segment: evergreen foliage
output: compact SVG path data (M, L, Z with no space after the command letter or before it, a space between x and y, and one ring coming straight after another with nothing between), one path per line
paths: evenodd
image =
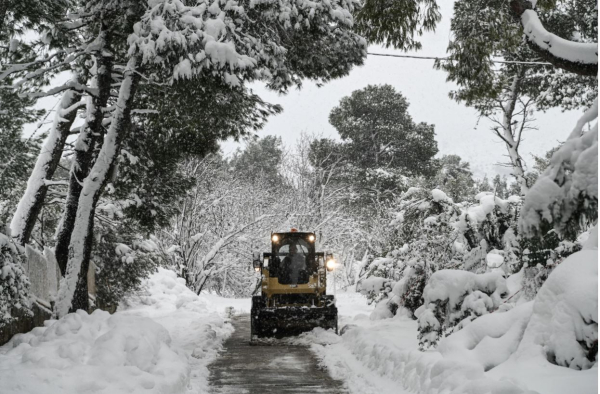
M344 151L357 167L364 169L392 168L404 170L405 175L431 175L433 171L432 158L438 151L435 139L434 126L423 123L415 124L408 112L408 101L390 85L370 85L363 89L355 91L350 96L342 98L338 107L333 108L329 117L330 123L335 127L345 144Z
M445 155L438 160L437 164L439 168L431 183L432 188L438 188L446 192L454 201L459 202L465 201L473 197L475 189L475 184L469 163L464 161L457 155Z
M366 0L362 7L356 10L357 31L371 43L383 44L387 47L391 46L395 48L405 50L420 49L422 45L416 38L427 31L435 30L436 25L442 18L436 1L428 0L398 0L394 1L374 0Z
M0 232L0 328L13 322L16 317L31 315L31 299L29 279L25 270L23 258L24 254L23 251L19 251L18 247L10 237Z
M265 180L271 186L281 185L283 181L281 174L281 168L283 156L282 142L280 137L266 136L256 141L250 141L243 151L238 149L231 161L231 165L238 176L252 181Z

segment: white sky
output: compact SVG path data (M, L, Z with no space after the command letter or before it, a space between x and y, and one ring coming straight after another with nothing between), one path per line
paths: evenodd
M293 146L301 132L314 133L331 138L337 138L337 132L328 122L328 114L341 98L370 84L391 84L409 100L409 111L415 122L434 123L440 154L457 154L470 163L475 176L481 178L486 174L492 177L498 173L507 173L507 168L495 165L500 162L506 162L504 144L490 132L490 122L485 119L478 120L477 112L451 100L447 96L453 88L452 84L446 82L446 72L433 70L433 60L408 59L368 56L364 66L355 68L347 77L332 82L320 88L308 81L300 91L295 90L283 97L258 85L253 88L265 101L282 105L284 110L282 114L270 118L265 128L259 132L258 136L273 135L281 136L285 146ZM529 164L533 162L531 154L542 155L568 136L580 114L576 112L563 113L559 110L553 110L546 113L536 113L534 125L539 129L528 132L521 146L522 155ZM416 54L424 56L444 56L449 38L450 20L452 5L445 2L442 6L442 20L435 34L423 36L423 49ZM222 145L224 154L231 154L239 145L230 140ZM403 52L372 46L368 52L403 54Z

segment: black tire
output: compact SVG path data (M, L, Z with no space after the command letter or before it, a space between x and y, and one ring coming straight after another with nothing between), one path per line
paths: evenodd
M250 326L251 332L251 340L260 332L260 328L257 326L260 324L259 317L260 311L266 306L266 302L262 296L252 296L252 303L250 320L251 328Z

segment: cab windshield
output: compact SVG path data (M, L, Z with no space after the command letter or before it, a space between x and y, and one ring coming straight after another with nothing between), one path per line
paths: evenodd
M304 239L298 238L291 238L283 241L275 250L274 263L274 272L271 274L278 277L279 283L284 284L306 284L309 280L309 276L313 273L312 260L309 255L310 249L309 244Z

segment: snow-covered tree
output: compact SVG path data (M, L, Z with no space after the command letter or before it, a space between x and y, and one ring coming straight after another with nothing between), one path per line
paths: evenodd
M240 176L245 177L251 180L263 180L274 186L282 183L280 168L283 154L281 137L266 136L259 140L250 142L243 151L238 149L231 162L234 169Z
M597 93L595 78L590 76L573 76L540 61L538 54L530 49L523 40L522 27L514 23L510 10L503 1L457 1L455 5L451 25L453 37L448 46L449 58L436 61L436 67L448 71L448 80L458 83L459 88L451 93L451 97L477 109L481 115L489 118L494 124L493 131L506 145L510 166L523 196L531 185L526 173L525 163L519 152L520 143L525 133L532 127L532 114L535 109L544 110L555 105L570 109L589 106ZM582 1L575 3L555 5L540 3L544 10L542 19L559 33L568 36L576 31L579 42L588 42L597 36L597 28L581 13L589 12L591 16L595 11L591 1ZM499 58L506 63L497 64L492 61Z
M442 18L436 1L428 0L397 0L393 1L377 0L366 0L361 8L356 10L357 30L371 43L382 44L404 50L420 49L422 45L416 38L427 31L435 30L436 25Z
M171 225L159 233L160 245L169 265L174 267L180 277L185 278L188 287L198 293L204 290L214 290L224 294L249 295L255 289L256 279L251 264L252 252L261 251L268 247L270 231L278 227L277 222L285 219L281 194L274 188L270 188L265 179L250 180L230 170L230 165L217 154L200 160L194 160L184 163L182 171L193 177L195 185L177 205L178 213L171 218ZM240 279L243 283L236 283Z
M63 36L52 36L48 45L63 46L42 58L11 65L3 70L3 76L23 75L19 87L46 76L48 72L79 68L90 75L87 84L70 82L52 89L52 93L76 91L87 96L86 121L80 129L66 207L59 234L57 257L62 261L67 256L67 274L60 293L61 314L69 308L85 307L87 303L85 270L90 254L94 210L113 170L132 118L137 116L134 110L140 81L160 84L188 78L213 78L235 88L253 80L264 80L270 88L283 91L293 85L300 85L303 78L309 78L321 83L346 74L354 64L360 64L365 53L365 42L353 32L351 11L355 5L349 2L310 3L307 7L282 8L268 4L246 7L230 3L201 3L187 4L179 1L131 2L98 1L86 3L70 12L68 22L55 31ZM23 219L30 216L31 204L25 204L13 224L17 233L24 228ZM35 185L26 192L25 201L31 201L40 188ZM153 72L157 66L162 72Z
M23 106L25 103L21 102L11 105L6 101L13 100L20 101L16 94L9 94L4 90L0 90L0 102L2 106L0 110L0 222L4 223L9 220L16 207L18 200L23 192L29 175L33 167L36 155L40 147L40 137L33 135L25 139L21 134L23 124L34 121L40 112L30 110Z
M596 120L598 115L598 97L577 123L564 144L553 153L548 166L539 177L531 191L527 194L523 208L520 227L527 236L540 239L552 229L563 239L573 240L591 225L597 222L598 199L597 184L597 167L598 133L597 122L586 133L583 126ZM512 12L520 21L525 31L526 40L531 49L559 68L578 75L597 75L598 60L597 55L597 43L587 42L567 41L547 31L530 1L511 1ZM597 18L584 16L581 31L589 33L597 32ZM591 38L598 39L596 33Z
M293 227L317 233L317 245L320 250L333 253L338 264L337 269L329 275L335 275L337 287L346 287L354 284L359 256L363 256L370 239L377 235L367 232L363 220L363 212L353 203L355 199L356 186L348 177L347 160L340 156L336 157L334 151L339 152L340 145L330 140L322 139L315 135L303 134L296 145L285 150L281 168L285 190L286 222L284 229Z
M438 170L434 177L430 180L426 179L424 183L429 183L434 188L438 188L446 193L456 202L462 202L473 197L474 193L475 182L468 162L464 162L458 155L445 155L438 160Z

